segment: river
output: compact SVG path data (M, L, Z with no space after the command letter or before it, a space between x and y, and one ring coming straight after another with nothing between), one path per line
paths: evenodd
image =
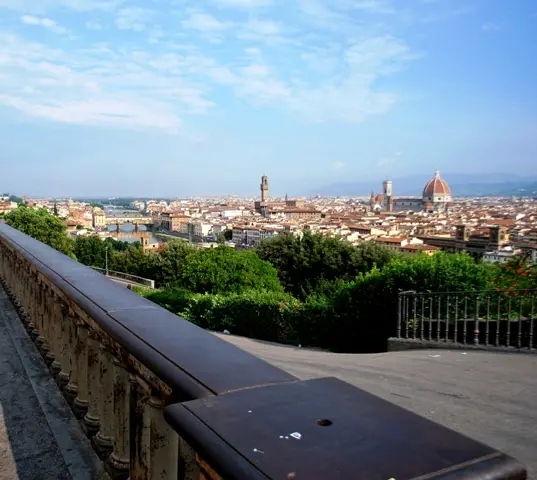
M147 238L150 243L158 243L159 241L152 231L145 226L140 226L136 229L134 225L130 224L120 225L119 231L116 225L111 225L108 227L108 231L111 237L121 241L126 241L130 243L139 242L141 243L143 238ZM105 207L105 211L108 217L121 216L125 214L133 214L137 213L141 215L141 213L135 210L124 209L117 207L113 208Z

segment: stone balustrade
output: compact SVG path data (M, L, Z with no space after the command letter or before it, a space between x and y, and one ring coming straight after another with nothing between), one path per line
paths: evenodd
M491 478L525 478L524 470L516 460L336 379L299 380L161 308L64 255L6 225L0 224L0 278L20 317L81 426L103 463L103 477L139 479L233 479L412 478L428 474L441 479L444 471L458 474L457 478L471 478L477 472Z

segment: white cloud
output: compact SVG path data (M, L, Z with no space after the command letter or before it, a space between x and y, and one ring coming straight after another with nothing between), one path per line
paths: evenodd
M0 97L0 103L21 111L30 116L66 123L97 125L111 125L131 128L156 129L169 133L178 133L182 124L181 116L188 114L203 113L214 104L205 97L205 92L196 85L192 85L180 77L163 69L155 72L150 56L121 53L104 47L70 53L45 47L39 44L25 41L14 35L0 34L0 43L7 47L0 55L0 74L3 88ZM176 64L184 67L199 68L195 58L178 56Z
M273 4L272 0L214 0L215 3L222 6L247 8L267 6Z
M344 162L340 161L337 161L332 164L332 168L340 170L346 167L348 165Z
M491 22L486 22L481 25L481 30L485 32L497 31L501 30L501 26L499 24Z
M50 30L56 33L61 34L68 33L68 30L64 28L59 26L54 20L44 17L40 17L28 15L25 15L20 18L22 22L28 25L33 25L42 27Z
M387 173L392 173L391 172L397 163L403 155L403 152L399 151L391 155L384 157L380 158L377 162L377 168Z
M198 30L204 32L216 32L225 30L233 26L228 22L224 22L220 21L211 15L203 12L195 12L190 14L190 15L187 19L183 21L183 25L187 28Z
M92 30L99 30L103 29L103 27L99 22L93 21L87 21L86 24L85 23L87 29Z
M122 30L131 30L139 32L143 31L147 28L147 24L151 19L153 12L147 9L138 7L131 7L129 8L124 8L119 11L116 18L116 26Z
M115 24L118 29L144 33L135 40L107 36L107 44L80 47L84 41L61 44L66 37L55 38L55 48L27 41L14 35L1 36L0 75L2 79L2 102L29 114L57 121L122 125L132 128L150 128L144 117L153 119L157 113L162 120L152 122L154 128L176 132L184 117L218 108L217 102L226 92L255 105L268 105L300 115L316 122L359 122L371 116L386 113L399 99L399 94L381 86L381 79L407 67L417 56L403 40L377 33L377 27L370 30L351 20L356 12L387 14L391 6L386 0L299 0L301 4L287 10L285 15L277 15L269 8L253 12L236 12L218 8L204 11L188 8L192 4L181 1L182 9L171 16L172 6L168 3L169 10L152 10L124 4L112 11L82 17L81 25L90 31ZM121 3L89 0L56 0L56 6L80 9ZM25 15L21 21L57 31L61 27L45 16ZM267 5L267 0L213 0L220 5L249 7ZM53 0L43 0L52 6Z
M71 9L77 11L106 10L112 10L121 4L125 0L0 0L0 8L5 8L26 13L38 13L42 14L45 12L65 8Z
M349 7L353 9L365 11L370 13L383 14L392 14L397 13L395 9L389 1L383 0L353 0Z

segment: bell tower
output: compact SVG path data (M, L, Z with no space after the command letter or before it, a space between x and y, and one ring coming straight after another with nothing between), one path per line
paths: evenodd
M264 174L261 179L261 183L260 187L261 191L261 202L265 203L268 199L268 191L269 187L268 182L268 177Z
M393 207L392 192L392 181L390 180L385 180L383 183L383 209L388 212L391 212Z

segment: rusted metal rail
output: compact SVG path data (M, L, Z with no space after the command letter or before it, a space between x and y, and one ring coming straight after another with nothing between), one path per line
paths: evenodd
M525 469L515 459L333 378L302 381L176 316L49 247L6 225L0 225L0 277L22 320L103 463L103 474L112 478L149 479L260 479L417 478L454 478L525 479Z

